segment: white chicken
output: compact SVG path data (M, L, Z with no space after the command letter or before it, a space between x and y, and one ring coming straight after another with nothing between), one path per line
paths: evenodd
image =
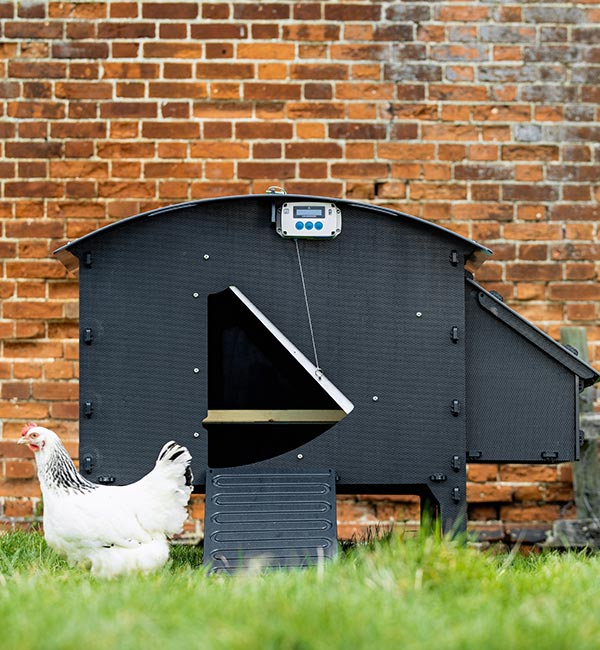
M23 428L18 444L27 444L34 453L44 502L43 524L45 538L49 546L68 559L71 564L82 563L91 567L91 573L105 578L132 571L149 571L163 566L168 559L169 551L167 536L180 532L187 515L187 506L192 488L191 455L187 449L172 441L165 444L160 453L153 470L137 482L123 486L103 486L90 482L78 472L59 437L49 429L30 423Z

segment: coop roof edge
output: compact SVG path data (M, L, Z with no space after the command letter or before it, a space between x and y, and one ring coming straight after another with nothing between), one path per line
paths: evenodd
M76 271L79 263L77 256L72 253L72 248L109 230L136 219L157 216L188 207L220 201L230 201L244 199L258 199L267 202L275 200L279 201L300 200L325 200L344 205L362 208L396 217L402 217L421 224L437 231L441 234L455 238L472 250L466 255L465 268L472 273L493 253L490 249L475 241L467 238L440 225L433 223L422 218L382 206L352 200L301 194L250 194L211 198L179 203L144 212L127 217L102 227L64 245L55 250L54 254L64 265L70 271Z
M466 279L467 284L474 290L478 292L478 301L481 307L513 329L580 378L585 386L590 386L600 379L600 373L593 367L522 316L488 291L471 279Z

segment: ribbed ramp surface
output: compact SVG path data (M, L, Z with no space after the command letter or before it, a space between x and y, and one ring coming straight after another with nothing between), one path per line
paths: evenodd
M211 571L232 573L238 570L260 568L305 567L335 555L337 545L335 471L331 470L297 470L263 471L227 468L207 470L204 554L204 564L209 566Z

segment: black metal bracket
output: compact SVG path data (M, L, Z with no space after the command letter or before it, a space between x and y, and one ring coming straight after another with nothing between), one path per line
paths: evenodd
M441 473L437 473L433 474L429 477L430 481L437 483L443 482L447 480L447 476L445 474Z
M458 343L459 339L459 330L458 326L453 326L451 329L451 339L453 343Z
M91 474L94 464L94 460L92 456L91 455L87 455L83 457L81 465L81 469L87 474Z
M557 461L559 457L559 453L556 451L542 451L541 453L541 457L545 460L549 462L555 462Z

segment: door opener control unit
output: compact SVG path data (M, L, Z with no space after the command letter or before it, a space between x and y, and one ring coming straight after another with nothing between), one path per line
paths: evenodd
M276 228L279 235L285 238L310 238L331 239L336 237L341 231L341 211L334 203L326 202L285 202L278 211Z

